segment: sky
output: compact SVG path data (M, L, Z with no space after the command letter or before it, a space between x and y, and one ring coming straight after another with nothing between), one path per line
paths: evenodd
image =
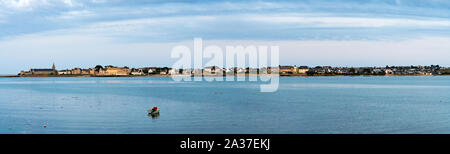
M445 57L450 57L450 0L306 0L302 1L280 0L264 0L252 1L248 0L208 1L195 0L191 1L171 0L0 0L0 74L14 74L30 68L49 68L54 61L58 69L78 67L89 68L98 64L135 67L156 66L171 66L177 59L170 59L170 50L177 45L193 46L193 39L197 37L202 38L205 45L217 45L225 48L226 45L280 45L280 65L297 65L363 66L408 65L425 65L438 64L450 67L450 61Z

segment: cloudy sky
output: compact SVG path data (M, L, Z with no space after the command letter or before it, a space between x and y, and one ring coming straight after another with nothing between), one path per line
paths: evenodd
M446 0L317 0L294 1L282 0L266 0L252 1L244 0L214 1L148 0L0 0L0 74L14 74L23 69L49 67L54 61L59 69L78 67L92 67L98 64L136 67L145 66L171 66L177 59L170 59L170 50L177 45L192 45L193 37L202 37L205 45L280 45L280 63L293 65L372 66L397 65L423 65L440 64L450 67L450 1Z

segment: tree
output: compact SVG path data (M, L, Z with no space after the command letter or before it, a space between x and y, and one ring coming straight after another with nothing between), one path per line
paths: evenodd
M309 76L313 76L315 73L315 71L313 70L309 70L305 73Z
M349 71L351 74L355 74L356 73L356 69L352 68L350 68Z
M95 68L95 71L99 71L101 68L103 71L103 66L99 65L98 64Z

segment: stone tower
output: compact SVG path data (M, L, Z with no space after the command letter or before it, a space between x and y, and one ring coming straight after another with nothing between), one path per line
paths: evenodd
M56 72L56 68L54 63L53 62L52 68L53 72Z

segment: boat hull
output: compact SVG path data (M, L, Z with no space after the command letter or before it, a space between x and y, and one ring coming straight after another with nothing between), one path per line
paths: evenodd
M148 112L148 114L159 114L160 108L159 107L155 110L150 109L146 112Z

